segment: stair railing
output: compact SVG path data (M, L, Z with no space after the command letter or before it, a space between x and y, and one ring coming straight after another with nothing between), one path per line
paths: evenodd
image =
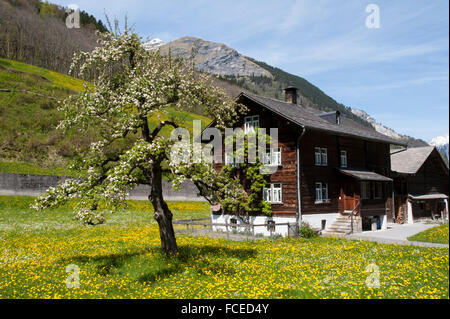
M354 209L350 212L349 217L351 220L351 227L350 234L353 234L354 230L353 227L353 216L354 216L358 215L358 211L357 210L360 205L361 201L358 201L358 202Z

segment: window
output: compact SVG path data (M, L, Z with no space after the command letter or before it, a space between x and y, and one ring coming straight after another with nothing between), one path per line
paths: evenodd
M271 220L268 220L267 223L267 231L274 232L275 230L275 221Z
M231 229L235 229L238 227L232 225L237 225L237 219L233 217L233 218L230 219Z
M322 166L326 166L327 164L327 148L323 148L315 147L315 165Z
M322 203L327 202L329 201L328 196L328 184L319 182L317 182L316 184L315 182L316 188L316 196L315 203Z
M341 166L342 168L346 168L347 166L347 151L341 150L340 155L341 162Z
M315 150L315 164L317 165L321 165L321 155L320 148L316 147Z
M281 183L273 183L268 186L269 187L264 187L263 190L263 200L267 202L274 203L282 203L282 187Z
M327 163L327 150L326 148L322 148L321 151L321 155L322 165L325 165L326 167Z
M364 199L379 199L383 198L383 184L380 182L375 182L363 181L365 182L361 182L361 198Z
M380 182L376 182L375 184L374 182L374 194L373 198L376 199L381 199L382 197L382 184Z
M267 165L271 165L276 166L281 165L281 148L279 147L275 148L268 148L266 153L262 160L263 164Z
M361 198L364 199L370 199L370 183L366 181L362 182L361 183Z
M254 128L257 127L259 127L259 115L255 115L253 116L248 116L244 118L244 133L254 132Z

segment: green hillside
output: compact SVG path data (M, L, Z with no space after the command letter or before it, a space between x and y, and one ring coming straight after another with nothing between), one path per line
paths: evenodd
M52 175L65 175L76 176L77 172L69 171L68 166L80 150L89 146L99 133L92 129L81 134L71 130L66 134L56 130L56 126L63 117L57 109L58 101L83 90L83 81L73 78L69 76L20 62L0 58L0 172ZM192 127L192 120L200 120L205 127L211 120L203 116L187 112L171 110L162 118L178 118L188 129ZM150 125L157 126L156 118L149 118ZM171 131L166 127L161 133L168 135ZM131 136L127 142L131 142L137 136Z

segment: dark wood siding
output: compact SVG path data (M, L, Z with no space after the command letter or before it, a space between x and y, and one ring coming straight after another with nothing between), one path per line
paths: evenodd
M339 173L340 161L340 150L347 150L347 168L369 169L386 176L390 176L390 154L389 144L367 141L354 137L346 137L333 135L322 131L307 130L300 141L300 155L301 171L300 169L302 214L335 213L339 212L339 195L342 182L355 183L355 191L359 193L359 182ZM297 209L296 143L302 131L302 128L288 121L281 116L263 108L255 103L248 101L246 105L250 111L240 119L235 126L244 129L244 117L252 115L259 115L261 128L278 128L278 143L281 148L281 165L275 173L270 176L270 182L282 184L283 204L272 204L273 216L295 216ZM315 204L315 182L328 183L328 203ZM327 148L328 165L324 166L315 166L315 147ZM382 205L390 196L390 190L385 190ZM216 165L217 169L223 165Z
M413 195L440 193L448 195L449 191L448 170L445 169L444 164L441 158L439 153L434 149L428 158L416 174L407 178L408 192Z
M356 180L352 180L337 171L340 166L340 151L344 149L347 153L347 168L358 169L369 169L385 176L390 176L390 150L388 144L367 141L356 138L336 136L317 131L307 131L301 141L300 151L301 175L301 192L302 214L335 213L339 212L339 204L338 200L342 183L347 182L354 182L354 192L359 194L359 184ZM365 201L365 209L383 208L383 213L385 205L391 198L391 189L390 185L384 185L383 190L383 200L377 200ZM315 203L315 182L328 183L328 188L329 202L325 203ZM327 148L328 166L315 166L315 147Z

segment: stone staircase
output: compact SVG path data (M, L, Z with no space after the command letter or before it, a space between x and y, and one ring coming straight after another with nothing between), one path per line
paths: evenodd
M327 228L321 234L327 236L343 236L352 233L351 217L348 215L339 215L333 223ZM360 216L353 216L353 233L362 232L362 222Z

